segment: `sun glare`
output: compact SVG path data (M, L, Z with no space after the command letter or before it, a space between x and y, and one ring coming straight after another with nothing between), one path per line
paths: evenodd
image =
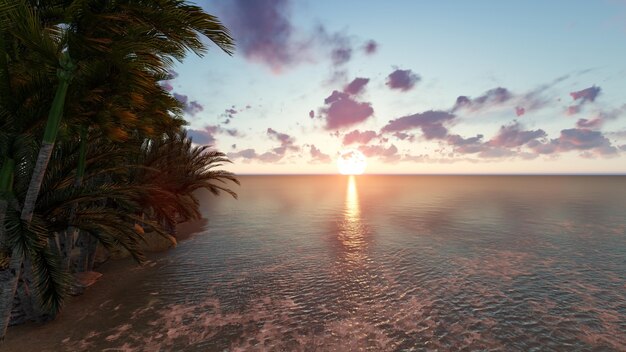
M356 175L363 174L367 165L366 157L359 151L355 149L347 149L342 151L341 151L339 156L337 160L337 163L340 174L347 175Z

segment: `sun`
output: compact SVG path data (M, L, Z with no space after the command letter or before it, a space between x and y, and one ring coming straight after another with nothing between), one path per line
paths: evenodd
M341 151L339 156L337 160L337 163L340 174L347 175L356 175L363 174L367 165L366 158L363 153L355 149L346 149Z

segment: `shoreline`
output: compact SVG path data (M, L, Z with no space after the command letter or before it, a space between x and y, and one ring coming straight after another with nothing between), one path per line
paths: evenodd
M59 344L63 344L64 340L75 340L83 334L83 329L69 331L61 328L75 324L84 327L90 327L89 318L99 314L104 314L108 311L117 311L121 304L114 302L114 297L118 297L133 287L142 278L145 271L155 266L158 260L168 255L171 250L176 250L176 246L159 250L146 250L147 263L140 265L131 257L119 258L111 258L94 269L103 276L80 295L68 297L63 309L54 320L46 322L29 322L9 327L4 341L0 342L0 351L57 351ZM176 238L179 244L204 231L207 223L206 218L191 223L181 224L177 227L179 232ZM111 321L116 324L130 323L124 320L116 321L112 317ZM72 350L71 346L67 346L68 350ZM84 350L88 350L88 346L84 346ZM97 330L97 325L91 327Z

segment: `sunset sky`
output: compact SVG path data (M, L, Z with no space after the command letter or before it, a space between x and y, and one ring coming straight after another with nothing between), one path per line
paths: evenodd
M368 158L368 173L626 173L626 2L614 0L576 1L429 1L224 0L197 2L209 12L216 15L230 28L238 46L233 58L215 49L202 58L190 57L175 67L171 80L164 83L185 105L190 134L198 144L210 144L227 153L235 164L227 168L237 173L337 173L336 158L340 151L349 147L360 149Z

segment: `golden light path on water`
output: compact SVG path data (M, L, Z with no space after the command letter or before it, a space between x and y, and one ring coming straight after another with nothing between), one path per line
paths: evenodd
M360 215L360 211L356 176L350 175L348 178L344 215L344 221L338 234L345 249L346 258L348 263L353 264L360 264L365 258L364 250L366 245L364 226Z

